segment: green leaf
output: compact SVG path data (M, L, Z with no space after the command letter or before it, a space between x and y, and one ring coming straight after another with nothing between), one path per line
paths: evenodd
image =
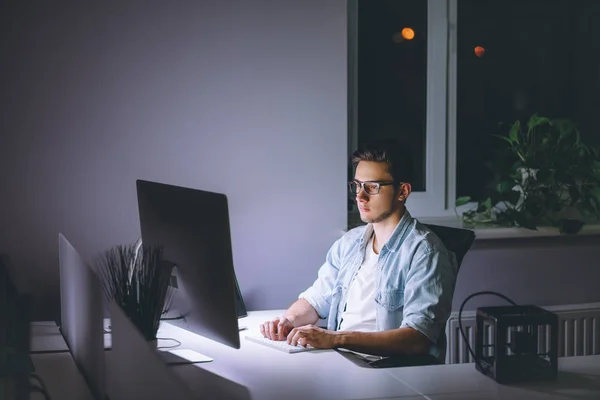
M520 122L518 121L516 121L512 126L509 133L509 142L514 143L518 143L518 135L520 128Z
M570 204L572 205L576 203L580 198L580 191L578 187L576 186L569 186L568 190L569 192Z
M459 207L469 203L471 200L470 196L464 196L457 198L455 202L455 207Z
M506 198L507 200L506 201L512 205L515 206L517 205L521 197L521 193L518 191L514 190L509 192L508 193Z
M536 115L538 114L535 114L529 119L528 124L528 129L531 130L536 127L545 124L550 124L551 122L549 118L545 117L540 117Z
M479 212L484 212L489 211L492 207L492 203L491 198L488 198L482 202L479 203L477 210Z
M515 185L513 181L507 180L506 180L499 183L498 184L496 188L497 191L502 194L502 193L506 193L508 191L512 190L512 189L514 186Z
M503 136L501 135L494 134L490 135L493 136L505 141L512 145L513 145L514 142L513 141L510 137Z

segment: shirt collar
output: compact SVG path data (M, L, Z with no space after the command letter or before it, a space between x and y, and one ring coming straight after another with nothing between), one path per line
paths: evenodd
M400 220L389 239L384 245L384 247L387 247L390 252L396 252L400 247L409 231L409 227L413 224L414 219L406 208ZM366 244L372 235L373 233L373 227L372 223L368 223L363 235L359 237L358 242L363 248Z

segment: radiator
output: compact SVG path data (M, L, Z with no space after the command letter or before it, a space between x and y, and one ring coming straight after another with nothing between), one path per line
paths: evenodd
M600 354L600 303L581 304L541 307L556 314L559 319L558 342L558 357L564 357ZM470 354L464 340L460 334L458 320L458 312L453 312L446 325L447 345L446 364L467 363L475 362ZM475 351L475 332L476 326L475 311L463 311L461 318L463 330L473 351ZM538 334L540 350L547 350L549 333L540 327ZM484 337L491 337L491 331L484 332Z

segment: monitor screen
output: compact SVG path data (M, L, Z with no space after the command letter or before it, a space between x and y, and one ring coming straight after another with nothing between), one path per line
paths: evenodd
M184 318L169 321L183 328L234 348L240 348L238 325L239 303L243 306L243 302L236 301L237 284L234 271L227 197L223 194L159 183L141 180L137 180L137 196L142 240L145 246L162 246L165 260L175 265L175 282L176 290L170 307L171 315L175 313Z

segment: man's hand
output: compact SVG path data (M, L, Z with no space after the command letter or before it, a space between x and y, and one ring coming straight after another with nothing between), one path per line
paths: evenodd
M282 317L283 318L276 318L272 321L268 321L260 325L260 331L263 336L268 339L281 341L285 340L290 332L294 327L292 322L286 318Z
M337 346L337 333L333 331L328 330L312 325L307 325L292 329L287 338L287 343L293 346L300 345L304 347L310 346L314 348L325 349L331 349Z

